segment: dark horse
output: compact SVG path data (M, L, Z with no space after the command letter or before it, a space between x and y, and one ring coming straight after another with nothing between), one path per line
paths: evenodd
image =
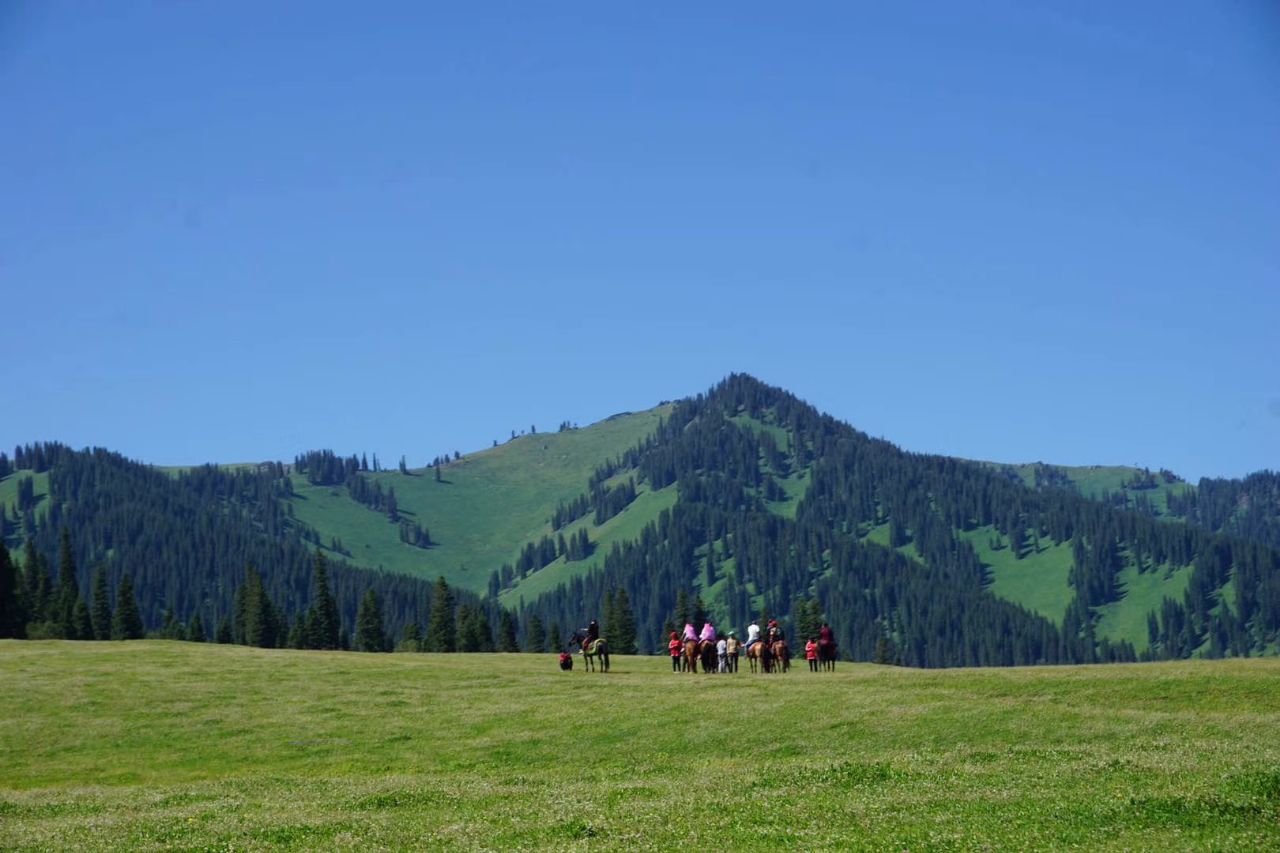
M608 672L610 668L609 654L606 641L602 638L592 641L576 631L570 639L570 645L579 647L583 655L586 670L595 671L595 657L600 657L600 672Z
M837 644L833 641L819 641L818 646L818 661L820 670L834 671L837 654Z
M718 668L718 662L717 645L715 641L711 640L702 640L699 644L699 651L704 673L711 673L717 672Z

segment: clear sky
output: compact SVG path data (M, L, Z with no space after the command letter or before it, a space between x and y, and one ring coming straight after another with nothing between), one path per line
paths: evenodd
M423 464L440 451L479 449L519 428L588 421L704 390L729 372L747 371L904 448L987 459L1166 466L1192 478L1280 467L1280 8L1271 0L1160 2L458 4L21 2L0 2L0 296L7 321L0 339L0 446L43 439L109 447L157 464L276 459L319 446Z

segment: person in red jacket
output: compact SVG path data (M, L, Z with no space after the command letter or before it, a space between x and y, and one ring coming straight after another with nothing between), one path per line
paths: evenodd
M671 658L673 672L679 672L681 667L681 659L683 651L683 645L675 632L671 632L668 645Z
M810 638L805 646L805 653L809 666L811 672L818 672L818 644L814 638Z

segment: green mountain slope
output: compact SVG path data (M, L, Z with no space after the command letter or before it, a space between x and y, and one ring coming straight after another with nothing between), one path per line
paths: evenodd
M653 432L668 406L619 415L581 429L527 435L442 465L440 481L432 468L360 474L385 489L394 489L400 517L427 529L434 544L426 549L401 542L399 523L353 499L344 485L310 486L303 477L292 476L294 496L288 499L294 518L315 532L314 543L346 558L359 565L426 578L444 576L451 585L483 592L492 571L515 558L524 544L551 532L549 521L557 504L580 494L595 467L630 448Z

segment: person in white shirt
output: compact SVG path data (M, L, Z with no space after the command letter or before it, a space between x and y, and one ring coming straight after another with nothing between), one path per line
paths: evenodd
M748 634L748 639L745 648L749 649L752 645L760 640L760 627L757 623L753 622L748 626L747 632Z
M726 673L728 670L728 657L727 642L725 637L721 635L718 640L717 644L718 662L718 673Z

